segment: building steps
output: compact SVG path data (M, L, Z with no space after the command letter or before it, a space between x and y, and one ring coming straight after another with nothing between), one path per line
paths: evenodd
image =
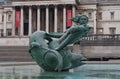
M32 62L33 60L28 51L29 50L28 46L0 46L0 62Z

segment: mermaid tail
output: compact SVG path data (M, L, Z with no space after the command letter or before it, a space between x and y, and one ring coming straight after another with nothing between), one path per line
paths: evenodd
M61 71L62 69L62 64L63 62L62 57L57 51L48 49L42 47L37 44L36 45L34 44L36 43L32 43L35 45L32 45L33 47L29 50L31 51L29 51L33 58L37 63L38 65L47 71Z

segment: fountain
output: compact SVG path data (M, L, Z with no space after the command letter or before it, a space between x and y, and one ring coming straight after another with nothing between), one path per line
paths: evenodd
M36 61L38 65L46 71L64 71L80 66L84 64L82 61L83 60L85 60L85 57L81 55L73 53L71 51L67 46L70 44L72 44L78 41L83 37L85 37L90 30L90 27L87 25L88 21L88 17L85 15L78 14L78 15L73 18L72 17L72 21L76 23L76 25L72 26L64 32L62 33L48 33L44 31L37 31L32 34L30 38L30 47L29 52L34 60ZM55 38L57 39L52 39ZM47 43L46 41L47 39Z

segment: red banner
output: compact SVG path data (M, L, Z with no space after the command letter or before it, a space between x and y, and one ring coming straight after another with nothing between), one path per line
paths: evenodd
M67 11L67 20L66 18L67 22L67 27L71 27L72 25L72 19L71 21L72 17L72 11L73 10L69 9Z
M15 24L16 28L19 28L20 26L20 11L16 11L15 16Z

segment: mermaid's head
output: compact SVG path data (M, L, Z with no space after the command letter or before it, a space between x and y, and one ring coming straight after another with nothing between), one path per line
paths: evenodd
M72 21L78 24L83 25L88 23L88 17L87 16L82 14L79 14L73 18L72 17Z

